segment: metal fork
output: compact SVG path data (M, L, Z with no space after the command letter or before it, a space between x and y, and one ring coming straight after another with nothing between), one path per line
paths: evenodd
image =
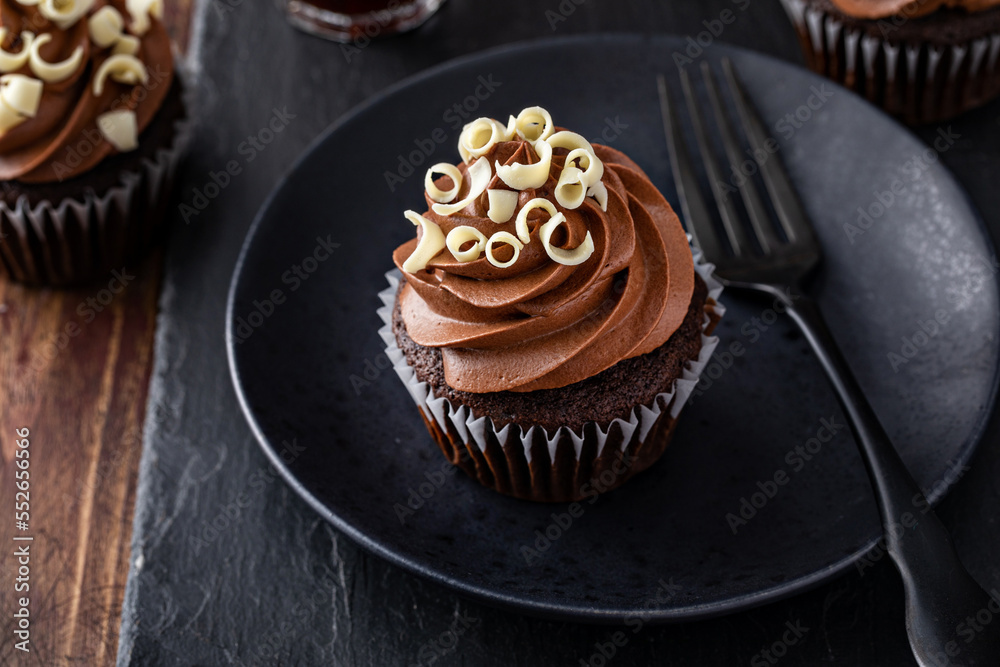
M660 100L674 178L690 233L726 287L763 293L781 302L815 352L838 397L860 450L875 493L888 552L902 577L905 592L906 626L912 652L921 666L932 667L949 664L1000 666L1000 621L987 625L970 641L958 634L977 613L997 604L966 571L943 524L932 511L921 513L928 506L920 489L898 455L840 351L815 302L804 292L803 283L819 266L822 253L810 223L777 156L767 149L768 136L727 58L722 61L723 74L749 147L768 157L759 164L760 176L777 220L773 220L755 183L747 177L737 184L750 223L746 226L723 184L722 174L708 139L703 114L686 70L679 67L680 79L695 138L722 222L728 251L716 233L663 76L658 77ZM737 133L730 121L711 67L704 61L701 69L718 132L734 175L744 159ZM903 533L897 526L917 522Z

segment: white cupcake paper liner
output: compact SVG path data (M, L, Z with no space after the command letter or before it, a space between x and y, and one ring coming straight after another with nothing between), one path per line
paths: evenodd
M397 268L385 273L389 285L378 294L383 305L376 311L384 324L378 331L386 346L386 354L417 407L433 418L445 434L450 424L460 435L466 448L473 442L484 453L488 442L487 431L491 432L504 449L521 445L529 465L532 460L532 439L536 428L545 436L550 463L555 460L557 445L562 435L568 435L573 443L576 457L579 463L584 440L583 436L587 423L576 432L564 425L551 434L543 427L533 426L526 431L510 423L498 430L488 417L475 417L465 405L455 406L444 397L436 397L428 384L419 380L397 344L392 329L392 316L401 276ZM716 336L709 336L703 333L712 321L707 312L702 323L701 349L697 360L687 362L680 378L676 379L670 391L657 394L649 405L641 405L634 408L627 419L618 418L605 425L594 422L597 441L597 457L601 456L609 434L617 423L622 432L621 447L623 452L638 429L640 445L662 414L669 410L670 418L676 418L697 384L719 341ZM700 249L692 248L695 270L707 285L709 298L715 301L710 307L718 319L724 315L726 309L718 300L724 286L713 275L714 265L704 262Z

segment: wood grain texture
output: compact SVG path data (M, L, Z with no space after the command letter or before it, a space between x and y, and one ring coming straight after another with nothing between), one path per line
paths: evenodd
M274 472L245 424L231 387L224 351L223 326L227 288L244 233L270 189L313 138L352 107L407 76L457 56L524 39L606 31L696 35L725 9L744 5L747 11L721 36L725 41L800 63L795 35L777 0L674 2L451 1L421 30L352 51L293 31L271 3L208 0L199 11L203 76L197 91L206 113L179 195L186 202L232 159L243 171L189 225L178 226L168 255L161 325L150 402L159 420L151 424L141 466L130 577L123 612L119 665L526 665L727 665L772 664L759 653L781 639L789 623L801 622L810 632L781 658L780 665L907 665L899 579L885 558L862 575L854 573L789 600L728 617L676 626L644 628L609 660L597 653L621 627L543 621L469 601L370 555L325 523ZM1000 449L985 446L941 512L974 574L995 586L1000 580L994 553L1000 548L1000 534L995 530ZM954 125L968 139L943 157L966 181L993 230L1000 230L1000 200L987 167L1000 156L1000 135L995 134L996 103ZM243 141L266 125L276 107L296 115L288 127L251 162L239 151ZM984 442L998 437L995 419Z
M125 268L125 276L136 276L117 294L108 288L109 278L92 287L61 291L32 289L0 282L0 449L3 461L0 490L5 508L13 511L15 429L30 428L30 531L16 531L10 513L0 524L0 536L6 553L14 534L33 536L30 581L32 652L27 656L13 651L10 613L4 608L0 662L15 664L60 664L80 660L103 665L116 650L119 612L128 565L129 539L151 361L161 262L156 254L140 269ZM3 586L13 588L14 560L5 556Z
M110 664L117 650L121 608L127 574L138 463L140 457L162 271L162 251L157 249L141 262L122 270L125 280L111 283L112 275L94 281L93 285L70 290L35 289L0 280L0 506L4 509L0 528L3 556L0 560L0 584L3 588L0 630L0 665ZM14 648L12 619L16 565L11 555L14 534L32 536L30 570L31 651L26 654ZM30 428L30 530L18 532L13 520L15 429ZM181 50L188 44L191 0L181 0L167 5L165 15L172 37Z

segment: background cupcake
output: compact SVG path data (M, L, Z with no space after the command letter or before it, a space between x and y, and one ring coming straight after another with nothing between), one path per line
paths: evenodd
M180 81L176 77L169 37L161 20L159 0L43 0L35 4L0 0L3 24L0 45L0 135L0 275L26 283L60 285L85 281L120 267L143 251L162 221L161 199L168 193L184 136Z
M797 29L809 67L861 94L888 112L913 125L941 121L993 99L1000 90L1000 1L995 0L781 0Z
M464 129L459 147L465 163L432 166L426 180L427 213L405 212L419 228L418 236L393 253L398 270L382 297L383 336L391 359L421 411L429 431L449 459L486 486L520 498L550 501L576 500L615 488L656 461L665 449L680 410L716 343L707 336L722 310L714 301L720 290L707 268L694 260L685 233L672 209L637 165L621 153L554 126L545 109L529 108L505 125L481 118Z

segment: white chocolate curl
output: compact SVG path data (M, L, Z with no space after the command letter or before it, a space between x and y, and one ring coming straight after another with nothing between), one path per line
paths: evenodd
M125 54L113 55L104 61L94 76L93 91L95 96L100 96L103 92L106 79L110 76L116 82L134 85L140 83L145 84L148 80L148 73L142 62L134 56Z
M560 212L544 223L539 230L539 238L548 256L559 264L574 266L584 262L594 253L594 245L590 231L587 232L584 241L576 248L568 250L551 245L551 237L559 225L566 221L565 216Z
M592 147L588 144L586 148L576 148L570 151L565 160L564 166L571 166L576 163L583 172L582 182L585 186L590 187L602 180L604 169L603 162L597 158Z
M65 30L71 27L78 21L91 9L95 0L40 0L37 5L40 14L57 25L60 29Z
M530 230L528 226L527 219L528 214L536 208L542 208L553 218L558 215L560 215L552 202L544 198L534 198L525 204L519 212L515 224L515 228L519 239L526 244L530 242Z
M518 163L507 165L502 165L496 160L497 174L505 184L516 190L522 190L541 187L547 181L551 165L552 147L545 141L539 141L534 144L534 148L539 158L538 162L530 165Z
M583 202L586 196L587 187L582 181L584 172L575 167L567 167L562 170L557 186L554 191L554 195L558 203L563 207L570 210L578 208Z
M578 179L585 192L584 196L593 196L603 211L607 211L607 201L608 195L606 187L602 181L604 170L603 162L597 157L591 144L581 135L567 131L562 131L552 135L547 141L553 148L563 148L570 149L564 164L564 172L575 164L582 168L583 172ZM568 185L561 194L566 201L575 201L576 193L575 188L570 185L571 180L567 176L565 181L560 177L560 185ZM560 191L557 186L556 197L560 204L567 208L575 208L582 203L582 197L576 206L569 206L560 199Z
M7 74L0 77L0 101L20 115L26 117L34 117L39 107L43 88L42 81L20 74Z
M115 43L112 49L112 55L117 55L122 54L134 56L138 53L140 45L140 40L135 36L126 34L122 34Z
M460 190L463 179L460 170L452 164L443 162L434 165L426 172L425 179L425 189L432 200L439 203L446 203L454 199ZM451 189L444 191L437 187L433 176L435 173L445 175L451 178L453 185Z
M52 37L50 33L44 33L36 37L32 42L28 58L30 69L38 78L47 83L57 83L70 77L80 66L83 60L84 50L82 46L78 46L68 58L58 63L50 63L40 56L39 50L43 45L51 41Z
M431 209L438 215L449 216L463 209L471 203L485 191L489 184L492 174L488 160L480 158L469 167L468 172L471 179L470 190L466 198L451 204L435 203Z
M601 180L590 187L587 191L587 196L593 197L600 207L602 211L607 211L608 193L606 186Z
M499 231L493 234L486 243L485 250L488 261L497 268L506 268L513 265L517 261L521 249L523 245L516 237L508 232ZM493 253L493 246L496 242L510 245L513 249L513 255L511 259L506 262L501 262L497 260Z
M16 53L10 53L0 48L0 72L6 73L15 71L21 68L27 62L30 55L31 44L35 37L34 33L24 30L21 34L22 45L20 51ZM0 27L0 43L5 42L8 31L6 27Z
M100 48L107 48L115 44L121 38L124 28L124 18L113 6L106 5L93 14L88 21L89 34L92 42Z
M19 74L7 74L0 77L0 132L4 132L20 124L30 117L34 117L39 107L43 85L41 81Z
M509 221L513 214L518 200L518 193L506 190L490 189L487 193L489 203L488 216L495 223L503 223Z
M103 135L118 151L123 152L134 150L138 145L138 127L135 113L130 110L115 110L97 116L97 125Z
M552 196L563 210L579 209L587 197L593 197L603 212L607 210L609 193L603 181L604 166L590 142L581 135L570 131L555 132L555 126L548 111L541 107L527 107L516 116L510 116L506 128L493 118L479 118L464 127L459 140L459 152L466 163L471 181L468 195L459 202L447 203L461 191L461 171L443 162L431 168L425 178L425 186L435 214L449 216L462 210L486 192L488 200L487 217L498 225L509 222L517 207L519 192L544 186L550 176L554 148L568 150ZM532 239L527 216L536 208L542 208L550 218L539 227L538 236L549 258L563 265L579 265L593 255L594 244L591 232L587 231L583 242L572 250L552 245L552 236L566 218L553 201L537 196L523 206L515 218L515 235L508 232L497 232L485 241L483 233L469 226L456 227L443 242L459 262L473 261L484 251L489 262L498 268L507 268L517 261L520 251ZM529 143L539 159L535 164L516 163L504 165L494 160L495 173L511 190L487 189L493 174L490 164L481 158L500 142L513 140L515 136ZM493 253L494 244L509 244L513 249L513 259L501 263ZM433 178L434 173L449 175L455 184L447 193L436 187ZM417 249L407 262L415 261L424 245L422 237ZM463 252L460 247L470 242L474 244ZM440 251L440 246L428 245L436 253ZM433 254L423 259L422 269Z
M150 16L158 19L162 19L162 0L126 0L126 9L132 19L130 26L130 30L135 34L140 36L146 33L151 25Z
M517 120L513 115L509 115L508 123L504 131L504 140L509 141L513 140L517 136Z
M18 125L27 119L23 116L19 115L16 111L4 104L0 103L0 136L8 130Z
M403 264L402 269L410 274L425 269L427 265L440 251L446 247L446 239L438 225L412 210L404 211L404 216L416 226L421 227L422 234L415 250Z
M547 110L539 106L524 108L518 115L515 121L517 135L532 144L540 140L545 140L552 134L554 127L551 116Z
M594 154L592 145L580 134L573 132L564 130L550 136L547 140L553 148L578 149L582 149L589 153Z
M469 262L477 259L487 243L487 239L484 234L475 228L470 226L458 226L451 230L447 236L446 243L449 250L458 262ZM461 247L470 241L475 242L473 246L463 251Z
M486 117L481 117L465 125L459 139L459 152L463 160L467 163L473 158L478 158L490 150L496 143L512 139L512 133L497 121Z

